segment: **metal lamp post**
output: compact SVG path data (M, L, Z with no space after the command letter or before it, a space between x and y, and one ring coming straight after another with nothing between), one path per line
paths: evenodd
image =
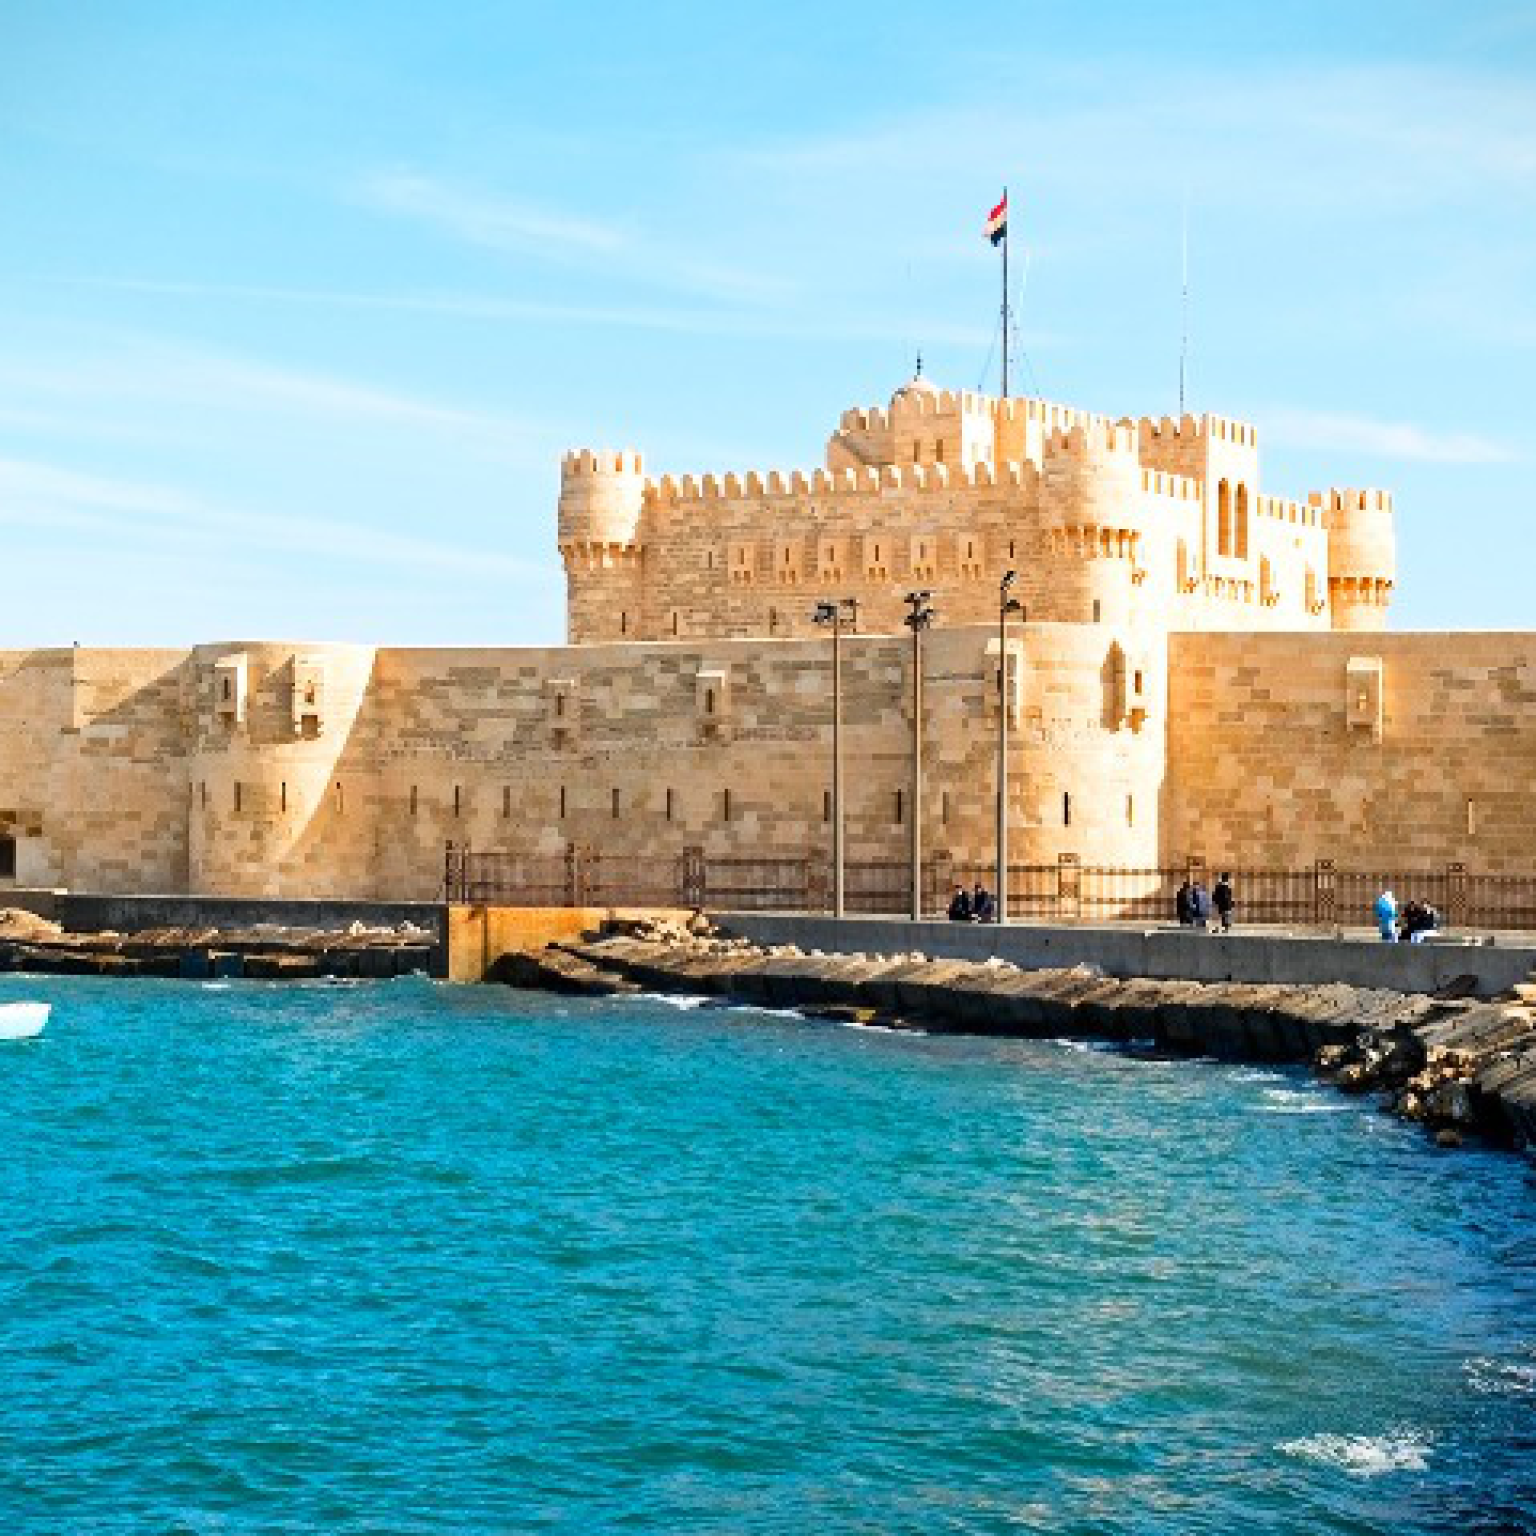
M996 920L1000 925L1008 920L1008 836L1009 790L1008 755L1009 709L1007 655L1007 623L1009 616L1023 611L1021 603L1011 595L1017 578L1016 571L1008 570L1001 579L999 588L998 651L998 699L999 713L997 747L996 866Z
M910 610L903 621L912 632L912 741L910 803L908 810L910 829L910 847L911 915L914 922L922 921L923 915L922 861L922 738L923 716L922 689L922 634L933 622L935 615L929 590L908 593L905 600Z
M858 605L856 598L818 601L812 616L815 623L830 626L832 639L832 784L831 788L833 887L833 917L841 920L845 914L845 862L843 796L843 769L841 731L842 697L841 656L841 636L844 623L856 626Z

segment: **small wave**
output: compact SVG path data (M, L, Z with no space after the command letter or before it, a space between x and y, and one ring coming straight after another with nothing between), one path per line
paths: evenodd
M228 991L233 989L233 983L229 981L206 981L200 984L201 990L212 991Z
M926 1038L930 1032L916 1027L902 1025L898 1026L853 1020L834 1020L835 1027L844 1028L870 1033Z
M1091 1040L1057 1037L1051 1043L1075 1054L1119 1054L1123 1052L1123 1046L1118 1042L1106 1040Z
M1286 1115L1337 1114L1348 1112L1349 1105L1323 1097L1318 1093L1301 1089L1264 1089L1260 1108L1267 1113Z
M1414 1430L1404 1430L1378 1436L1348 1435L1321 1433L1281 1443L1276 1447L1282 1454L1339 1470L1356 1477L1371 1478L1395 1471L1420 1471L1427 1467L1432 1442L1427 1435Z
M680 995L646 992L633 994L633 1001L659 1004L683 1011L688 1011L702 1007L712 1001L709 997L702 995L685 994Z
M1190 1058L1172 1055L1161 1048L1155 1039L1114 1040L1108 1039L1083 1039L1056 1037L1051 1043L1073 1053L1111 1056L1150 1066L1164 1066L1181 1067L1189 1063Z
M1276 1071L1250 1067L1243 1067L1232 1070L1230 1074L1230 1081L1246 1083L1281 1082L1285 1080L1284 1074Z
M733 1004L728 1011L752 1013L765 1016L795 1020L803 1020L805 1016L801 1011L793 1008L786 1008L749 1004Z
M1536 1394L1536 1364L1531 1361L1507 1360L1484 1356L1472 1358L1464 1362L1463 1369L1473 1390L1483 1394L1525 1396Z

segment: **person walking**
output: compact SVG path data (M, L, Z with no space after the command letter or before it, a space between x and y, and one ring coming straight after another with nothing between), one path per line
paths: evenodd
M1175 892L1175 915L1180 926L1192 926L1194 922L1193 903L1192 905L1193 886L1187 877Z
M1235 895L1230 873L1224 872L1220 876L1212 891L1212 902L1219 921L1220 931L1229 932L1232 926L1232 917L1235 904Z
M990 923L995 921L996 913L995 903L993 897L981 882L977 882L971 896L971 908L972 920L978 923Z
M956 884L954 888L952 898L948 908L948 919L957 922L970 922L973 916L970 898L962 885Z
M1391 943L1397 941L1398 903L1389 887L1383 890L1376 900L1374 906L1374 913L1381 941Z
M1198 930L1208 930L1212 913L1212 903L1210 894L1205 888L1202 882L1196 881L1190 896L1193 926Z

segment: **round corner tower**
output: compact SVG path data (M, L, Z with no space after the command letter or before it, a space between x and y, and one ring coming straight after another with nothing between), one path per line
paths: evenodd
M360 734L375 668L374 647L336 643L230 642L198 646L190 655L195 691L195 733L189 760L189 886L193 893L259 897L328 897L371 892L376 801Z
M1333 628L1340 630L1371 631L1385 629L1389 601L1395 578L1395 531L1391 493L1380 490L1334 490L1327 497L1329 596Z
M1135 580L1145 557L1144 502L1137 427L1133 424L1095 421L1053 433L1044 440L1040 500L1041 552L1027 576L1029 617L1054 622L1124 624L1130 619Z
M581 450L568 453L563 460L558 515L558 540L567 577L568 640L572 644L640 637L642 543L640 529L645 483L640 453Z

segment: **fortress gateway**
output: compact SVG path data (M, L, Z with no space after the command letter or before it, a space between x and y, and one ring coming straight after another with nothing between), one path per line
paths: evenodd
M926 847L962 867L984 868L992 856L1000 579L1015 568L1024 615L1011 623L1006 658L1013 860L1162 867L1198 858L1240 867L1298 868L1328 858L1343 867L1527 872L1536 828L1536 635L1383 633L1394 574L1393 509L1385 491L1330 489L1290 500L1261 491L1256 429L1216 417L1117 421L1038 401L939 391L918 377L881 408L845 412L819 470L648 478L636 452L575 452L563 462L558 535L568 580L569 645L542 649L401 649L270 641L221 642L185 651L45 650L0 653L0 882L105 891L430 898L441 891L447 844L555 859L584 848L652 875L661 898L683 857L827 858L832 647L811 616L818 598L857 598L860 625L843 649L848 858L900 864L906 817L923 816ZM926 786L921 807L907 804L911 648L900 621L911 589L930 589L939 618L924 641Z

